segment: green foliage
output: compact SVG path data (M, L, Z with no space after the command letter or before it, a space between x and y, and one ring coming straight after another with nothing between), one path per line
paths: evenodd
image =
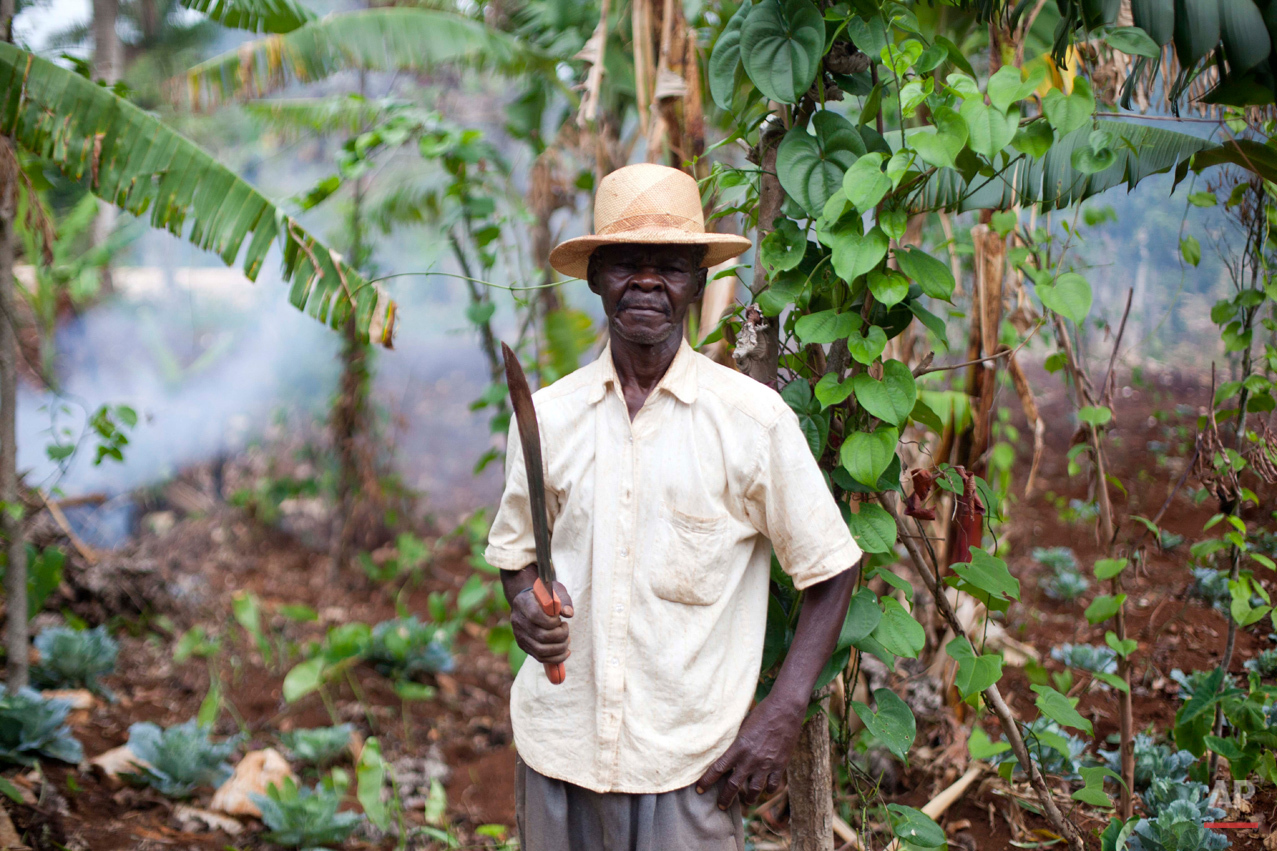
M41 688L63 689L70 688L86 688L98 694L109 695L109 690L99 682L99 678L114 671L119 649L118 644L108 633L104 625L92 629L79 631L63 627L51 627L44 630L36 637L34 644L40 655L39 663L31 668L30 675L33 682Z
M346 783L338 780L335 776L314 788L300 787L290 778L285 778L282 787L271 782L265 795L252 794L251 798L261 810L261 818L269 831L263 837L273 844L292 848L317 849L342 844L351 835L362 820L362 815L355 812L339 812Z
M227 265L233 264L247 241L242 267L246 276L255 281L271 245L278 242L282 250L284 281L291 285L290 302L334 328L341 328L353 314L360 336L388 343L393 329L394 305L376 286L368 284L281 210L201 148L163 124L159 119L78 74L8 44L0 44L0 90L12 94L0 102L0 125L9 129L20 146L57 164L70 180L88 179L93 193L140 217L150 208L150 225L186 235L198 247L216 252Z
M342 724L337 726L294 730L280 734L281 741L296 760L322 767L338 758L349 745L353 727L349 724Z
M1169 805L1177 801L1188 801L1196 806L1204 808L1209 796L1209 788L1204 784L1184 780L1185 769L1172 764L1170 774L1163 776L1152 776L1141 796L1148 814L1155 817L1167 809ZM1139 770L1137 764L1137 780ZM1182 751L1178 754L1187 753Z
M1151 785L1158 779L1164 780L1166 784L1181 785L1191 766L1197 761L1189 751L1175 749L1159 743L1149 734L1137 734L1133 740L1135 763L1134 786L1137 791L1151 790ZM1100 755L1104 757L1113 770L1120 771L1120 751L1101 751ZM1150 791L1145 797L1145 803L1149 806L1149 794L1161 801L1162 791ZM1154 813L1160 810L1150 809Z
M1117 654L1113 649L1096 645L1064 643L1053 648L1050 653L1051 658L1069 667L1076 668L1094 673L1115 673L1117 668Z
M1221 820L1226 815L1223 810L1207 806L1200 806L1188 800L1177 800L1170 803L1154 818L1142 819L1136 823L1129 847L1132 851L1215 851L1229 847L1229 841L1224 834L1203 827L1204 822Z
M65 720L71 708L67 701L56 699L46 699L32 689L25 688L13 693L0 684L0 762L25 766L34 765L40 757L46 757L74 764L79 763L84 757L82 746L73 736Z
M128 748L138 759L148 764L125 776L154 788L167 797L182 798L188 797L201 787L217 787L231 775L231 767L226 761L240 743L240 737L236 736L217 743L210 740L208 729L193 719L165 730L150 722L135 723L129 729Z
M451 640L446 631L435 625L423 624L414 616L384 621L372 629L372 639L367 656L378 672L395 679L410 679L421 674L451 671L455 664L450 648Z
M1085 758L1087 745L1085 741L1066 732L1062 726L1050 718L1043 716L1026 725L1021 725L1022 734L1031 757L1044 774L1054 775L1070 780L1081 779L1080 769L1087 763ZM993 764L1016 763L1014 772L1023 773L1003 736L1001 744L1005 747L990 756Z
M28 619L32 618L42 610L48 599L61 583L65 561L65 553L55 545L39 549L28 542L25 547L27 556L27 591ZM7 551L0 553L0 582L7 570Z
M1245 661L1244 666L1246 670L1251 671L1266 679L1277 676L1277 648L1268 648L1251 659Z
M1071 601L1078 599L1090 589L1090 582L1080 571L1072 551L1067 548L1060 547L1049 550L1035 549L1034 556L1040 563L1051 568L1051 575L1041 580L1040 584L1044 593L1053 599Z
M289 32L315 19L315 14L295 0L180 0L183 6L206 15L224 26L258 32L281 33Z
M314 82L343 70L427 72L449 62L491 66L506 72L537 70L553 72L551 60L531 45L473 19L431 8L383 7L316 18L284 34L253 41L201 63L187 73L193 90L208 104L230 98L246 96L259 97L292 82Z

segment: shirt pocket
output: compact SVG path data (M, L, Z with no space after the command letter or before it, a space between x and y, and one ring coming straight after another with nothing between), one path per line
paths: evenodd
M716 603L722 595L727 583L730 566L726 557L726 550L729 516L725 514L707 517L693 515L667 505L668 526L666 546L663 559L656 566L651 587L656 596L666 601L688 605L707 606Z

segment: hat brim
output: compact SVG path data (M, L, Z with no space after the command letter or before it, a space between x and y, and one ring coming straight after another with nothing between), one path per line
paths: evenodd
M707 250L701 265L708 268L737 256L752 246L751 240L734 234L704 233L695 233L669 228L651 228L606 235L591 235L578 237L562 242L551 251L549 261L552 267L563 275L583 279L587 276L589 257L599 246L625 244L644 244L705 245Z

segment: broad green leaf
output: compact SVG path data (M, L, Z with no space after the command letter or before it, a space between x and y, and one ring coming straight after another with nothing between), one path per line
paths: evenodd
M873 363L884 351L887 341L886 333L880 326L871 325L863 332L858 329L852 332L847 339L847 345L852 356L857 362L867 365Z
M916 422L926 426L934 432L938 434L942 434L944 430L944 423L931 407L919 398L910 414L910 418Z
M853 595L838 641L839 649L852 646L873 634L881 620L882 612L876 595L867 588L862 587Z
M1097 560L1094 566L1094 572L1097 579L1103 580L1110 579L1118 575L1124 570L1128 563L1127 559L1123 558L1119 559L1101 559Z
M1084 614L1089 623L1098 624L1115 616L1127 598L1126 593L1116 595L1101 595L1096 597L1086 609Z
M814 390L816 398L823 407L829 407L840 403L849 397L853 391L853 382L849 379L840 382L836 374L827 372L818 382Z
M269 0L254 2L242 0L178 0L185 8L205 14L211 19L227 27L262 33L287 33L315 19L316 15L303 5L292 0Z
M899 438L899 432L895 427L881 426L872 432L854 432L844 440L840 452L840 459L843 466L857 482L872 488L876 486L882 474L894 458L895 448Z
M1032 684L1031 688L1038 696L1034 703L1043 714L1063 726L1081 730L1090 735L1094 734L1092 723L1079 714L1075 708L1075 702L1051 687Z
M892 239L900 239L907 229L908 215L904 209L882 210L878 222L883 231Z
M947 652L958 664L958 670L954 683L964 699L982 692L1001 678L1002 668L1002 657L996 654L976 655L968 639L960 637L951 641L946 647Z
M910 848L938 848L946 845L947 840L943 829L930 817L921 811L901 804L890 803L886 806L892 815L891 819L893 834Z
M989 79L987 89L990 101L997 110L1005 113L1014 104L1033 94L1045 76L1045 66L1039 64L1028 76L1027 80L1022 79L1022 71L1014 66L1007 63L997 70Z
M977 760L986 760L1001 753L1011 750L1011 744L1005 740L995 743L990 740L986 732L977 724L972 729L968 739L968 748L971 758Z
M851 281L877 267L885 256L889 245L889 239L876 225L862 236L851 228L839 228L833 232L832 261L835 272L845 281Z
M1134 24L1148 34L1157 46L1164 46L1171 41L1174 32L1175 0L1132 0L1131 8Z
M842 186L848 200L859 212L866 213L874 209L892 187L892 180L883 172L884 154L872 152L862 156L853 163L844 175Z
M1122 692L1129 692L1130 688L1128 684L1120 677L1116 674L1103 672L1090 672L1093 677Z
M1052 127L1046 120L1036 119L1019 128L1011 143L1012 147L1019 152L1035 159L1043 157L1050 149L1054 141L1054 133Z
M1109 46L1118 51L1131 55L1143 56L1152 59L1159 59L1161 55L1161 50L1158 44L1143 30L1138 26L1132 27L1118 27L1112 30L1105 38ZM1132 7L1136 4L1133 0Z
M285 677L282 686L283 697L287 703L291 703L318 689L322 683L325 661L324 657L316 657L300 663L292 668Z
M964 590L977 589L992 599L1007 601L1020 599L1020 586L1018 580L1011 575L1004 561L991 555L981 548L973 546L970 551L972 562L952 564L952 569L962 581L961 586Z
M1080 767L1079 772L1083 778L1084 786L1072 794L1072 799L1098 807L1107 809L1113 805L1112 797L1104 791L1104 781L1105 777L1111 777L1124 784L1120 776L1109 768L1102 766Z
M776 164L777 176L785 192L794 199L813 217L820 215L826 204L842 186L844 174L858 158L867 152L860 132L841 116L831 111L819 111L811 120L812 133L802 126L792 127L785 135L778 148Z
M877 706L877 712L871 711L867 705L858 701L853 701L853 708L871 734L900 759L906 761L916 735L916 723L913 715L907 704L887 687L874 690L874 699Z
M356 70L379 72L426 73L446 64L491 68L511 75L537 73L553 76L559 57L540 51L530 39L523 39L490 26L480 19L430 8L401 6L363 9L318 17L287 33L249 41L197 65L187 75L193 97L209 108L220 101L244 96L259 97L298 82L316 82L341 71Z
M916 384L911 371L900 361L890 360L883 363L883 380L876 380L866 372L856 375L853 384L857 400L871 415L891 425L902 426L912 411L917 397Z
M832 310L825 310L801 316L795 324L795 333L804 344L828 344L847 337L861 325L860 315L852 312L838 313Z
M1105 406L1084 406L1078 410L1078 419L1083 422L1094 426L1098 426L1106 424L1112 420L1113 416L1111 409Z
M882 598L883 617L871 636L886 649L898 656L915 658L925 645L926 636L923 628L893 597Z
M1189 266L1195 266L1202 261L1202 244L1198 243L1197 237L1190 234L1180 239L1180 255Z
M796 103L814 82L825 44L825 27L823 17L811 0L762 0L750 10L741 30L740 43L741 60L749 77L768 99L789 104Z
M887 511L877 504L865 502L859 504L859 512L850 514L849 523L852 534L863 551L873 553L886 553L891 552L896 542L897 530L896 523Z
M955 167L955 159L966 145L968 138L968 129L960 114L947 107L938 107L933 114L934 130L917 133L909 137L909 141L924 161L934 166L951 168Z
M1134 639L1119 640L1117 634L1111 630L1106 632L1105 639L1107 645L1123 658L1127 657L1138 649L1138 642Z
M1007 147L1015 136L1019 122L1019 109L1013 109L1008 113L987 105L981 99L971 98L963 103L960 113L969 130L968 144L971 150L990 159Z
M1077 273L1069 272L1059 276L1054 285L1038 285L1036 291L1043 305L1064 317L1078 323L1084 321L1090 310L1092 303L1092 290L1087 280Z
M239 265L248 279L256 280L272 248L280 249L283 282L289 285L292 305L337 330L353 318L359 338L389 346L393 331L395 306L384 290L365 281L340 255L311 236L296 220L194 142L178 133L148 112L81 75L4 42L0 45L0 125L23 150L54 163L69 180L81 183L95 194L158 227L183 236L199 248L216 253L226 265ZM322 22L315 21L271 40L288 40Z
M868 274L867 281L870 291L878 303L886 307L897 304L907 296L909 288L909 281L893 269L872 269Z
M1118 153L1114 148L1115 140L1114 135L1103 129L1095 129L1089 135L1086 144L1076 148L1071 155L1071 166L1084 175L1094 174L1108 169L1117 162Z
M1081 76L1073 78L1073 92L1067 96L1057 89L1052 89L1043 100L1043 113L1056 131L1063 136L1084 125L1091 117L1095 109L1095 103L1089 84Z
M364 742L356 768L357 784L357 798L369 820L379 829L384 830L389 826L390 816L388 809L381 795L387 771L382 755L379 742L376 737L371 737Z
M902 272L919 286L926 295L946 301L950 301L955 287L955 281L949 266L919 248L910 247L906 249L894 251L894 256Z
M711 95L715 103L722 109L730 111L734 94L737 88L742 68L740 61L741 53L741 30L752 5L751 0L744 0L715 43L708 65L707 73Z
M1266 24L1265 17L1253 0L1219 0L1220 24L1222 38L1231 74L1239 75L1268 60L1272 46L1269 28Z
M785 218L777 221L774 230L765 236L761 244L761 258L764 265L774 271L786 271L796 268L801 262L807 248L807 237L793 220Z

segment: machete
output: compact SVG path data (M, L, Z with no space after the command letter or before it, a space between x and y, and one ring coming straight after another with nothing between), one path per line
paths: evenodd
M526 468L529 500L534 535L538 576L533 586L533 594L544 613L553 617L559 616L562 610L561 601L554 589L555 573L550 554L550 541L539 429L530 389L517 357L506 344L502 343L503 356L511 403L517 423ZM560 663L544 663L546 675L552 684L561 684L565 678L565 665Z

